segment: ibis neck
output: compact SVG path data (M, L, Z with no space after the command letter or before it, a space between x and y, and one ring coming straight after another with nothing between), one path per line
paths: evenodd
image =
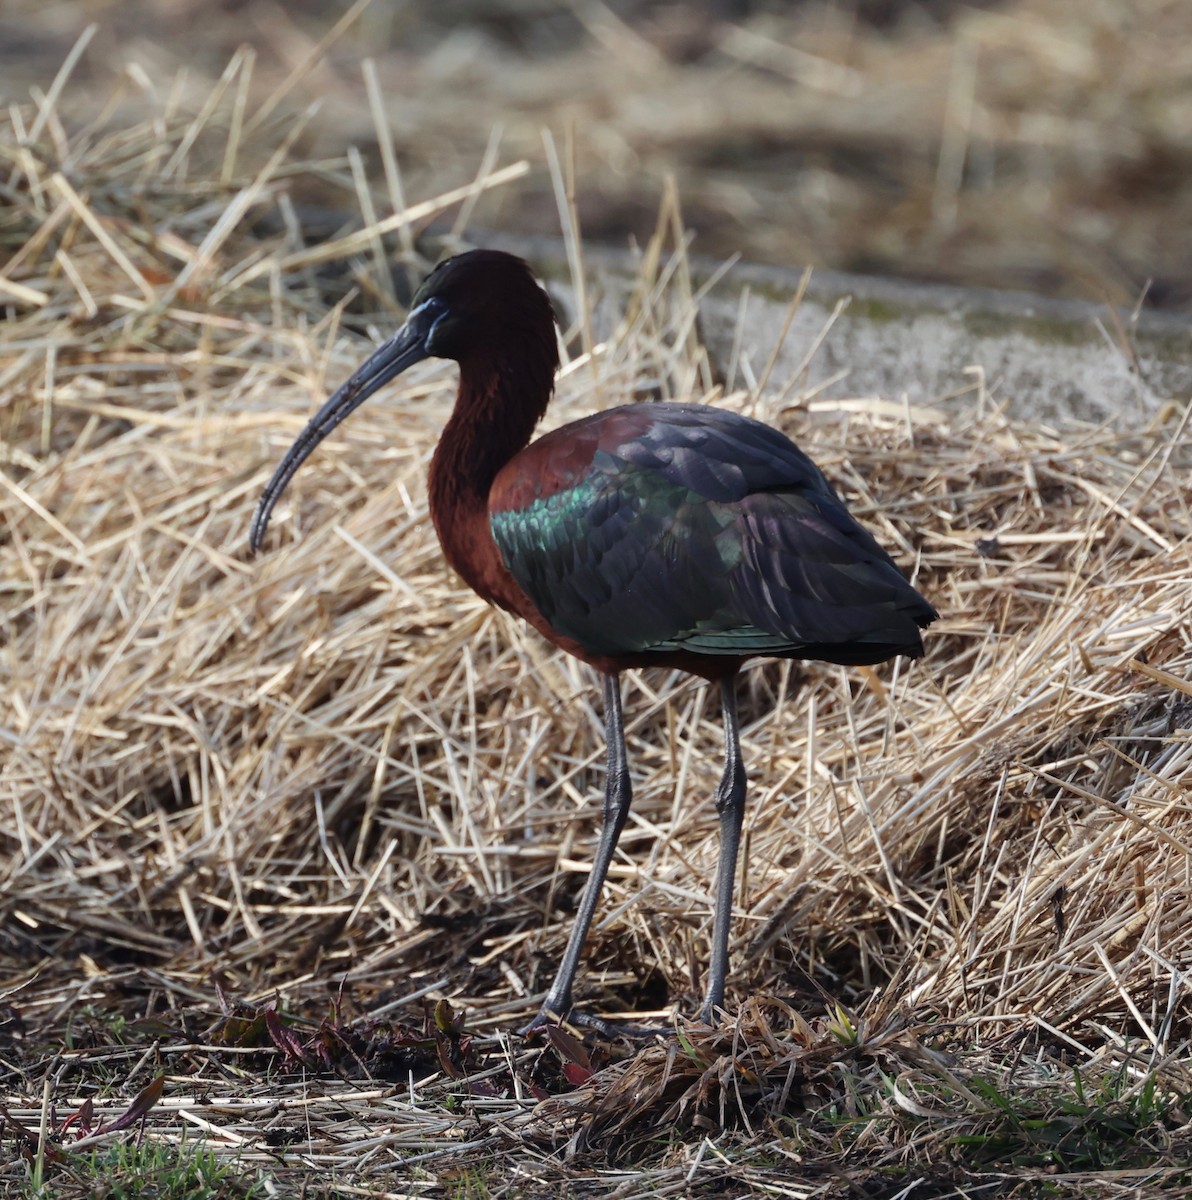
M479 370L471 364L462 363L456 407L445 428L430 465L428 484L431 515L448 561L470 582L466 559L473 550L472 541L488 531L488 495L498 473L528 442L550 399L553 371L543 376L517 368Z

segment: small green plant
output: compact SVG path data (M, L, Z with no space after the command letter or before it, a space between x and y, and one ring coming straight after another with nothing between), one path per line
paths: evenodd
M139 1144L113 1145L85 1156L63 1157L47 1174L39 1187L31 1179L25 1193L28 1200L249 1200L263 1194L261 1185L244 1179L232 1164L221 1162L213 1151L187 1143L144 1142Z
M830 1019L827 1026L828 1030L843 1046L856 1047L861 1043L861 1032L856 1022L850 1013L840 1004L836 1003L834 1007L834 1019Z
M464 1168L444 1180L447 1195L453 1200L487 1200L490 1194L486 1174L478 1168Z
M1154 1077L1148 1078L1141 1087L1133 1087L1126 1072L1104 1078L1090 1091L1079 1071L1074 1071L1072 1092L1030 1097L1011 1096L989 1079L971 1078L968 1086L991 1106L993 1116L985 1130L952 1139L954 1144L990 1162L1004 1162L1074 1171L1104 1171L1159 1159L1166 1136L1165 1122L1173 1102L1160 1096Z
M86 1005L76 1013L69 1016L63 1037L65 1048L72 1049L107 1044L125 1045L129 1034L129 1023L123 1013L107 1011L92 1005Z

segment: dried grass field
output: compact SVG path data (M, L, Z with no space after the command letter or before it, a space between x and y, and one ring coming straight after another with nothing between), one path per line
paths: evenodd
M435 363L413 371L329 440L288 493L263 556L246 555L249 516L274 463L312 411L402 313L389 262L426 265L426 224L466 237L470 213L526 176L522 159L484 163L469 186L395 194L354 156L311 157L304 116L250 106L242 59L205 95L161 94L139 119L69 110L71 80L4 114L0 283L0 638L0 1187L13 1196L108 1196L117 1180L151 1179L141 1196L589 1196L974 1197L1187 1195L1192 1188L1192 1078L1188 978L1192 965L1192 459L1187 398L1174 398L1146 428L1048 427L1015 420L985 391L912 409L882 397L827 401L782 378L748 391L725 381L765 377L766 346L748 373L703 349L678 201L665 200L630 299L614 305L590 266L567 319L553 424L632 398L695 396L777 423L809 451L941 612L924 660L868 670L770 663L750 670L740 699L752 789L734 932L729 1020L714 1030L681 1019L698 1005L710 923L720 731L714 700L690 678L653 672L629 677L626 717L637 799L584 958L581 999L604 1012L659 1012L677 1034L642 1045L569 1035L520 1039L561 951L595 840L604 737L593 676L475 597L444 567L426 512L425 467L453 400L454 370ZM294 197L337 195L342 226L313 232ZM550 177L566 225L569 164L562 146Z

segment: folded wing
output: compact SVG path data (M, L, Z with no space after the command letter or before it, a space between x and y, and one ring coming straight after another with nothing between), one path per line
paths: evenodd
M921 655L920 629L937 616L868 532L851 517L818 468L784 434L751 419L702 405L646 404L614 409L548 434L519 454L499 475L490 494L490 526L506 567L553 627L597 654L612 655L685 650L706 655L774 655L850 663L882 662L896 654Z

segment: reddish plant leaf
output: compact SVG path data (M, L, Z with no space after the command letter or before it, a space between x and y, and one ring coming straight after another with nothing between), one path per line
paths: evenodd
M437 1053L441 1067L448 1076L454 1079L463 1079L463 1074L452 1060L449 1043L444 1039L439 1039L436 1044Z
M545 1025L544 1030L546 1038L565 1063L577 1065L586 1069L591 1074L591 1062L581 1042L562 1027L554 1025Z
M32 1151L36 1151L39 1140L39 1134L25 1126L20 1120L12 1116L4 1106L0 1104L0 1115L3 1119L3 1131L14 1136L23 1146Z
M276 1048L281 1051L287 1062L304 1063L306 1059L304 1048L301 1042L291 1029L285 1026L274 1009L268 1007L264 1014L264 1023L270 1038Z
M160 1100L164 1090L165 1074L160 1074L144 1088L137 1095L125 1111L110 1124L103 1127L103 1133L111 1133L131 1127L143 1120L154 1105Z
M93 1101L88 1097L78 1109L65 1120L58 1131L59 1136L64 1134L74 1125L78 1125L80 1135L86 1136L92 1131L93 1121Z

